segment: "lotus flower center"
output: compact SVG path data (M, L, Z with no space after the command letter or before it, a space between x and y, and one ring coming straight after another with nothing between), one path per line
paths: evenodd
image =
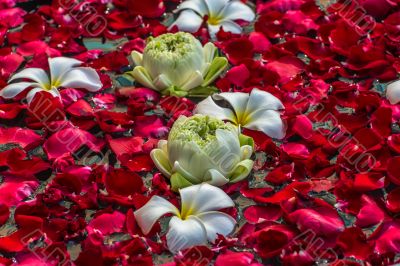
M155 59L164 60L168 59L173 60L177 60L182 59L187 56L198 51L199 45L198 41L194 38L191 34L183 32L179 32L174 34L170 33L164 34L150 40L146 46L144 53L145 54Z
M175 124L170 133L169 137L169 141L174 141L178 140L186 142L194 141L198 146L202 148L213 142L216 138L216 133L217 129L232 129L232 126L230 124L226 124L221 120L212 117L201 115L196 115L186 119L183 123Z

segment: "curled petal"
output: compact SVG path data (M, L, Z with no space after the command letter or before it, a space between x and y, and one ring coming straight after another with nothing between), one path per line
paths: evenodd
M17 95L29 87L33 85L35 85L35 83L29 82L20 82L16 83L10 84L9 85L3 88L0 92L0 96L7 99L15 97Z
M156 166L160 171L160 172L164 174L165 176L170 177L172 173L172 170L166 153L161 149L153 149L150 154L151 157L153 161Z
M233 173L231 178L231 182L238 182L242 180L247 177L250 173L252 169L254 163L252 160L248 159L241 161L236 167Z
M203 224L197 218L192 216L185 220L182 220L176 217L172 217L169 224L169 229L167 235L166 234L168 248L173 254L181 250L189 248L194 246L203 245L207 243L207 235L206 230Z
M217 238L217 234L220 234L226 236L232 232L236 224L236 220L231 217L230 215L220 212L214 211L210 211L212 212L208 212L202 213L196 216L201 221L205 228L207 233L207 237L209 241L213 241Z
M183 10L179 15L179 16L176 20L170 27L171 29L173 26L177 26L180 31L184 31L193 33L198 31L198 30L203 22L203 18L198 15L194 11L187 9L188 10Z
M391 104L398 104L396 103L400 102L400 80L398 80L394 82L389 84L387 87L386 93L386 97L387 97Z
M222 186L228 183L230 181L224 175L215 169L211 169L209 170L208 170L205 176L205 179L208 181L206 182L214 186Z
M144 234L148 234L153 226L157 221L160 218L164 215L169 214L173 214L179 216L179 210L172 204L166 200L158 196L153 196L144 206L134 212L135 217L139 226Z
M70 88L83 88L91 92L99 91L102 87L102 83L99 76L95 70L91 68L85 67L77 67L64 74L60 80L60 86Z
M201 184L193 186L178 190L181 196L182 207L181 212L183 217L190 215L196 215L204 212L213 211L221 209L235 206L232 200L224 191L219 188L213 186L206 183Z
M140 66L136 66L132 72L130 73L137 82L147 87L152 89L157 90L157 88L154 84L150 75L146 69L144 67Z

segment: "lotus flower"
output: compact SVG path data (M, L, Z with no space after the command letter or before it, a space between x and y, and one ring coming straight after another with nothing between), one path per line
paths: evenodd
M389 84L387 87L386 94L387 99L389 100L391 104L398 104L396 103L400 102L400 80L398 80L394 82Z
M207 23L210 36L214 38L216 34L220 29L222 27L224 31L239 34L242 32L241 26L234 21L240 20L250 22L254 20L255 15L252 9L240 1L236 0L231 1L229 0L188 0L181 3L176 11L180 11L180 14L176 21L171 26L171 28L176 25L180 31L197 32L203 23L204 18L207 17Z
M170 177L173 190L184 187L205 182L218 186L221 186L229 182L237 182L247 177L251 170L254 162L250 159L254 148L251 146L252 140L239 134L235 126L212 117L200 115L196 115L188 118L184 116L179 117L172 127L168 137L168 141L164 140L159 141L157 149L152 150L150 155L158 169L166 176Z
M278 111L284 109L284 107L280 100L271 94L267 92L256 89L253 89L250 94L240 92L215 94L207 98L198 104L193 113L208 115L216 117L222 120L230 121L236 125L253 130L260 131L273 138L282 139L285 135L285 130L283 122ZM219 104L224 101L229 104L231 108L220 106Z
M163 215L170 214L174 215L169 223L169 229L166 236L168 247L172 253L198 245L203 245L210 241L214 241L218 234L226 236L234 229L236 222L232 217L224 213L216 211L225 208L234 207L234 203L224 191L208 184L199 184L179 190L181 197L181 212L172 204L166 200L158 196L154 196L141 208L134 213L137 222L144 234L148 234L153 226Z
M168 33L149 40L142 54L136 51L132 52L131 56L136 66L133 71L128 72L136 81L149 88L163 93L177 96L196 95L208 95L216 90L212 88L207 88L226 68L228 64L227 59L223 57L216 57L217 49L212 43L208 43L203 47L195 37L188 33L179 32L174 34Z
M99 76L94 69L87 67L77 67L83 63L75 59L63 57L57 57L48 59L50 71L50 78L44 69L38 68L27 68L12 76L9 81L10 82L20 79L26 79L32 81L23 81L12 83L5 87L0 91L0 95L4 98L13 98L23 91L29 88L33 88L28 93L26 97L29 104L37 92L42 91L47 91L55 97L61 97L58 89L62 87L75 88L82 88L92 92L100 90L102 86Z

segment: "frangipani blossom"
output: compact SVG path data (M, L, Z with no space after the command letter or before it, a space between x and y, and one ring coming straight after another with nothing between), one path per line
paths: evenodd
M285 136L285 130L283 122L280 116L279 110L285 109L281 101L270 93L257 89L253 89L250 94L240 92L215 94L207 98L198 104L193 113L213 116L223 120L229 121L239 126L253 130L261 131L272 138L281 139ZM230 104L231 108L223 107L219 105L222 100Z
M218 210L235 206L234 202L223 190L205 183L178 190L181 197L181 208L180 212L173 204L158 196L154 196L142 207L134 213L137 222L144 234L148 234L158 219L167 214L174 214L169 223L169 229L166 236L169 250L174 253L184 249L199 245L204 245L209 241L214 241L218 234L226 236L234 229L236 222L230 215L216 211Z
M153 149L150 154L153 161L159 170L166 176L170 178L172 189L176 191L181 188L205 182L217 186L221 186L229 182L237 182L242 180L248 176L252 169L254 163L250 158L253 152L252 139L244 136L240 134L235 126L229 123L225 123L217 118L201 115L197 115L190 117L180 116L175 122L168 136L168 141L164 140L159 141L157 149Z
M240 20L250 22L254 20L255 15L252 9L245 4L238 0L187 0L180 4L177 10L181 12L177 20L170 26L172 27L176 25L180 31L197 32L201 26L205 17L207 17L207 23L210 36L214 37L221 27L222 27L224 31L240 34L242 30L241 26L234 21Z
M215 89L207 88L220 74L228 66L228 62L226 58L217 56L218 51L214 44L208 43L203 47L200 42L192 34L181 32L173 34L171 33L164 34L154 38L149 38L143 54L136 51L132 52L131 56L136 66L133 71L127 72L139 83L147 87L165 94L180 96L201 94L210 95L210 92L215 92Z
M27 68L15 74L9 79L9 83L14 82L3 88L0 92L0 96L8 99L16 96L23 91L29 88L32 88L26 96L28 103L30 103L38 91L47 91L55 97L60 97L59 88L63 87L68 88L81 88L93 92L100 90L103 87L99 76L95 70L89 67L77 67L82 64L82 62L73 58L59 57L48 59L50 73L50 77L42 68ZM31 80L29 81L25 81L13 82L16 80Z
M395 81L395 82L388 84L386 91L386 96L388 100L389 100L391 104L398 104L396 103L400 102L400 80Z

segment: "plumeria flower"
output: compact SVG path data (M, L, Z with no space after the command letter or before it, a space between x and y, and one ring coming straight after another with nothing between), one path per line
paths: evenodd
M181 208L180 212L173 204L158 196L154 196L141 208L134 213L137 222L144 234L148 234L158 219L167 214L174 214L169 223L169 229L166 236L168 249L174 253L195 246L204 245L209 241L214 241L218 234L226 236L234 229L236 222L230 215L216 211L218 210L236 206L231 199L223 190L208 184L199 184L179 190L181 198Z
M0 91L0 95L4 98L13 98L26 89L31 88L26 97L29 104L37 92L44 91L48 92L55 97L60 97L59 88L82 88L92 92L100 90L102 86L99 76L95 70L89 67L77 67L83 63L75 59L63 57L57 57L48 59L50 73L50 77L42 68L27 68L17 73L10 78L9 83L13 82L5 87ZM26 80L31 80L15 82L15 80Z
M207 17L207 23L209 32L211 37L214 37L221 27L222 27L224 31L239 34L242 32L241 26L234 21L240 20L250 22L254 21L255 15L252 9L245 4L238 0L188 0L179 5L178 10L180 14L176 21L171 26L171 28L176 25L180 31L197 32L203 23L204 17Z
M272 138L281 139L285 136L285 129L279 110L285 109L281 101L270 93L257 89L253 89L250 94L240 92L215 94L207 98L198 104L194 111L194 113L213 116L225 121L229 121L241 127L247 128L252 130L261 131ZM228 103L231 107L229 108L224 105L219 105L223 102Z
M398 104L396 103L400 102L400 80L397 80L397 81L390 83L387 87L386 92L386 96L388 100L389 100L391 104Z
M174 124L168 136L168 141L164 140L159 141L158 148L151 151L151 157L157 167L165 176L170 177L173 190L205 182L218 186L221 186L229 182L237 182L247 177L252 170L253 162L250 158L253 152L252 139L244 136L240 134L235 126L229 123L225 123L221 120L212 117L201 115L196 115L191 117L180 116Z
M200 94L208 95L216 90L208 87L226 68L228 64L226 57L217 57L217 49L212 43L208 43L203 47L199 41L190 33L179 32L174 34L170 33L164 34L155 38L150 38L142 54L134 50L131 55L136 66L133 71L128 72L136 81L149 88L167 94L181 96Z

